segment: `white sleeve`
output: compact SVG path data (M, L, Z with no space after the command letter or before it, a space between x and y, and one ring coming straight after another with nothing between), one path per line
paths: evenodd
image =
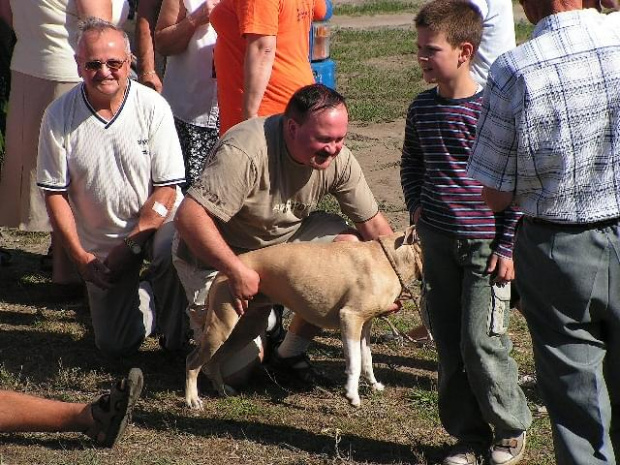
M158 96L158 100L154 106L153 111L154 113L150 130L149 149L152 154L151 169L151 177L153 186L163 186L181 184L185 182L185 170L183 156L175 127L174 120L171 109L163 97Z
M70 178L68 170L65 141L65 137L62 130L64 118L59 112L54 112L54 108L58 108L59 105L52 105L46 109L42 121L39 140L37 168L37 186L44 190L61 192L67 190L70 183Z

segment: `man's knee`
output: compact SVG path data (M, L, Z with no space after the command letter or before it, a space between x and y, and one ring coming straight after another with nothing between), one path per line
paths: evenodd
M130 356L136 353L144 340L144 336L138 336L133 341L124 339L122 340L109 337L103 338L96 338L95 343L96 347L106 356L112 358L118 358Z
M333 242L345 241L358 242L363 240L358 231L354 229L350 228L340 233L334 238Z

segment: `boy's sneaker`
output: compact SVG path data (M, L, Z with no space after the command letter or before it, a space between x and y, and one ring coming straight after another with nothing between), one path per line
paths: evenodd
M442 463L444 465L482 465L483 462L479 445L465 442L457 442L451 449L449 454L444 459Z
M525 451L526 443L526 431L514 432L511 434L503 434L497 435L494 443L491 448L490 465L515 465L522 459Z

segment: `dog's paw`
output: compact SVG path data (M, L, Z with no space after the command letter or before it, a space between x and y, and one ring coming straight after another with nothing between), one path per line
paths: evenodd
M373 391L377 391L379 392L384 391L385 387L382 383L379 382L375 382L371 387Z
M349 401L351 405L355 407L359 407L361 404L361 400L358 393L354 393L346 392L346 397Z
M188 407L194 410L202 410L203 408L203 404L202 400L198 397L190 398L189 397L185 399L188 406Z

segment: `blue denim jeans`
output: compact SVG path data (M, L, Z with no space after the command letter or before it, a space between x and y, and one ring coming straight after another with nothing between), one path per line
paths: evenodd
M620 249L619 226L596 227L558 226L538 224L526 219L518 233L515 252L518 281L524 311L532 337L537 373L538 385L546 404L552 424L555 446L556 462L561 465L578 465L616 464L616 456L620 451L620 307Z
M527 430L531 423L531 415L524 395L518 384L518 372L516 363L510 356L512 344L506 332L509 319L509 294L501 300L496 294L490 276L485 272L491 252L491 240L455 239L429 226L423 220L418 222L418 232L422 242L424 257L425 290L431 330L436 342L439 361L439 414L446 431L461 441L488 446L493 438L493 429L497 433L510 433Z

